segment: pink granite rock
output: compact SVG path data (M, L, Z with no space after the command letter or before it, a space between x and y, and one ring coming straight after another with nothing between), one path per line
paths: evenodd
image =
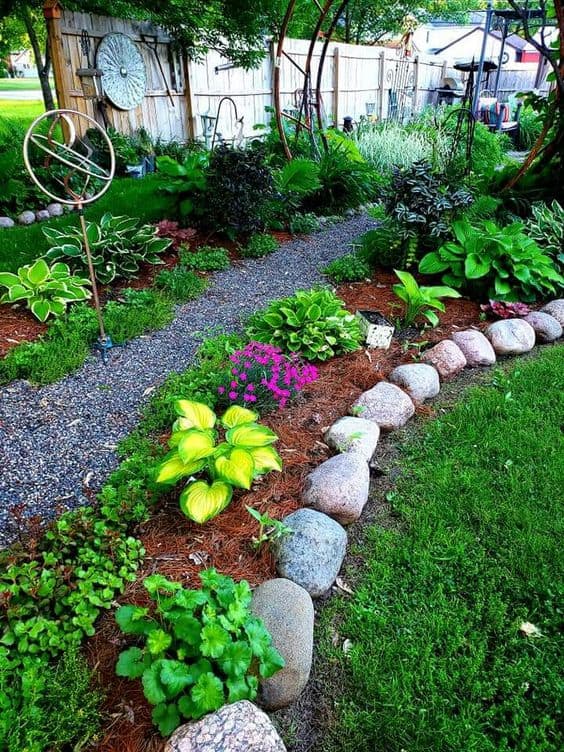
M467 362L462 350L452 340L446 339L433 346L424 352L421 358L422 361L435 367L443 381L455 376L466 366Z
M451 336L452 339L462 352L466 359L467 365L471 367L482 366L490 366L496 363L496 358L495 352L491 344L485 336L479 331L472 329L454 332Z

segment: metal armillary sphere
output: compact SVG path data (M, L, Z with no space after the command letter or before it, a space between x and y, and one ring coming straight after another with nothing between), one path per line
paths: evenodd
M59 109L44 113L33 121L26 134L23 145L24 162L32 180L39 189L54 201L77 208L79 216L92 287L93 299L98 319L100 334L99 344L105 361L108 350L112 347L111 339L106 333L98 295L97 285L84 216L84 206L97 200L109 189L115 172L115 153L111 142L104 129L92 118L82 113L67 109ZM95 128L101 136L109 155L109 167L99 165L93 158L94 151L86 139L78 136L80 132ZM33 163L37 155L43 158L41 165L42 171L51 171L49 186L41 172L38 176L37 167ZM45 122L49 123L48 129L41 127Z

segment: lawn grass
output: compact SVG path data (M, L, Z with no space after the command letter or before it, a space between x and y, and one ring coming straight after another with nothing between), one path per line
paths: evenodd
M115 215L126 215L138 217L144 222L154 222L164 218L174 217L175 210L174 200L169 196L159 192L159 175L149 175L142 179L124 178L116 178L108 191L100 200L85 208L86 219L97 220L107 211ZM19 266L29 263L49 250L50 244L45 237L42 230L46 225L60 228L78 223L78 217L75 213L48 221L27 226L17 226L10 229L0 231L0 271L16 272Z
M41 86L38 78L19 78L15 79L9 78L0 78L0 91L16 91L20 90L31 91L38 91L38 98L41 98ZM53 80L51 80L51 87L54 88Z
M0 117L27 128L30 123L37 117L45 111L43 102L40 97L38 100L26 100L0 99Z
M319 748L326 752L480 752L556 752L564 747L557 719L561 700L561 641L558 631L562 606L562 506L564 394L563 347L548 347L533 360L517 362L507 375L497 372L490 387L470 390L454 410L426 424L402 451L403 472L391 500L397 523L389 529L374 524L366 529L346 580L354 586L354 596L335 597L324 613L321 629L322 661L333 681L334 718ZM532 622L542 635L529 638L520 633L521 622ZM347 638L352 649L345 655L341 645ZM336 629L339 635L339 647L332 645Z

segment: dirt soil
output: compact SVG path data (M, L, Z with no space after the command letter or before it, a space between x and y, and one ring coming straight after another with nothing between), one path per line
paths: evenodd
M387 376L390 370L401 362L411 362L418 351L413 342L435 342L446 337L456 329L479 324L479 306L470 300L450 300L438 328L415 334L407 340L394 339L389 351L365 350L335 358L319 366L319 378L290 406L283 411L261 417L281 438L277 446L284 463L283 473L273 473L256 483L250 492L237 494L228 509L207 524L199 526L187 520L181 513L175 496L164 498L150 520L136 531L148 553L137 580L119 600L123 603L148 604L142 581L146 575L157 572L180 581L190 587L199 587L198 572L210 565L238 580L245 578L254 586L275 575L274 561L266 548L256 554L251 545L252 537L258 533L258 523L245 511L245 505L253 506L275 518L281 518L299 507L300 493L305 476L331 454L323 440L324 430L346 413L359 394ZM87 644L88 656L108 694L105 709L108 715L104 739L94 748L102 752L160 752L164 746L150 719L151 708L144 699L140 683L115 677L114 669L118 654L128 643L115 624L113 614L106 614L99 620L97 633ZM378 273L372 281L340 286L337 291L351 311L360 308L377 310L388 316L397 315L396 298L390 288L394 276L388 273ZM313 680L308 698L313 700L318 688L318 679ZM434 409L420 405L417 413L428 416ZM312 714L299 701L299 712L305 717ZM385 463L386 459L379 450L377 463Z

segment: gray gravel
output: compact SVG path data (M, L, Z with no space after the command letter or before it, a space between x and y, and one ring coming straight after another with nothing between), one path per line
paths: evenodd
M116 446L137 424L141 405L170 372L184 370L192 363L197 347L211 327L230 332L241 326L242 318L272 300L309 287L323 278L319 271L325 264L349 251L348 244L356 236L374 226L374 221L365 216L359 216L333 226L311 237L292 241L266 259L246 261L214 276L212 288L201 298L179 307L174 321L164 329L131 341L126 347L112 350L109 366L103 366L98 358L91 356L79 371L52 385L36 388L21 380L0 389L0 548L13 540L17 532L9 507L20 505L25 514L50 518L60 509L69 509L88 503L87 490L100 488L109 474L117 465Z

